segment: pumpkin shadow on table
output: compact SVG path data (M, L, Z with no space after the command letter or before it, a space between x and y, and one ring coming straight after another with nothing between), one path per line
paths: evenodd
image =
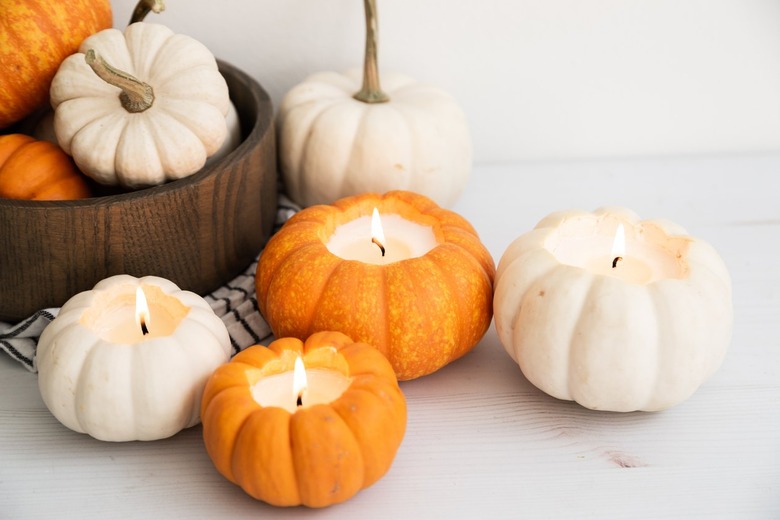
M639 456L631 455L633 443L639 436L663 434L678 412L673 410L658 412L615 412L590 410L574 402L554 398L534 386L505 351L492 328L473 351L433 374L415 380L402 382L401 387L407 397L409 416L407 434L417 428L443 430L452 425L447 434L454 443L468 443L471 437L480 439L480 445L496 447L504 443L508 450L516 452L520 449L540 450L552 460L576 459L590 462L603 467L639 467L648 465ZM407 444L400 449L418 450ZM469 422L468 428L461 427L463 422ZM443 449L431 445L429 449Z
M166 512L179 514L183 511L212 511L216 509L227 515L255 515L273 511L274 517L283 517L286 513L298 517L305 511L316 511L304 507L278 508L253 498L219 474L206 453L202 438L202 426L198 425L183 430L171 437L153 441L105 442L60 426L53 430L52 438L36 447L35 458L57 460L57 466L51 471L72 474L76 471L89 474L91 478L100 481L93 484L92 497L88 504L73 504L68 502L69 488L84 486L82 478L69 479L70 485L53 491L45 499L58 499L65 511L78 507L79 511L98 512L112 508L119 504L132 505L133 515L148 514L149 518L164 517Z

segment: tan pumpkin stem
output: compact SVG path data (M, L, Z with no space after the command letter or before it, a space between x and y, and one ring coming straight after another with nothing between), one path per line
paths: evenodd
M147 14L151 11L158 14L165 10L165 5L163 0L140 0L135 7L130 20L130 24L143 21Z
M99 77L108 83L121 89L119 97L122 105L128 112L135 113L143 112L152 106L154 101L154 96L152 87L127 73L115 68L110 65L92 49L90 49L86 52L85 59L86 62Z
M363 75L363 82L361 90L352 97L358 100L367 103L380 103L389 101L389 97L381 89L378 70L377 49L377 39L378 25L375 0L364 0L366 27L366 39Z

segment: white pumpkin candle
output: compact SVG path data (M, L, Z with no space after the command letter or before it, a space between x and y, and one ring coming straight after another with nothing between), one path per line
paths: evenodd
M199 422L200 397L207 378L220 365L230 360L231 346L226 327L204 299L193 293L181 290L169 280L150 276L138 278L126 275L117 275L99 282L92 290L79 293L64 304L58 316L43 332L39 340L35 362L39 375L39 386L44 402L55 417L70 429L107 441L150 440L168 437Z
M266 376L253 385L251 392L254 399L258 404L264 407L273 406L280 407L293 414L297 409L332 402L339 398L350 385L352 379L339 371L320 368L306 369L301 358L297 358L294 370Z
M498 265L494 297L495 324L500 341L531 383L556 398L575 401L588 408L613 411L660 410L685 400L720 366L730 341L732 324L731 281L723 261L710 245L687 235L683 228L667 221L643 221L631 211L621 208L605 208L592 212L558 212L543 219L535 229L517 238L507 249Z
M585 217L568 219L554 230L543 244L561 263L582 268L591 273L616 277L628 282L642 284L669 278L682 278L688 269L682 252L686 248L688 241L658 233L654 233L644 226L635 224L620 218L619 213L612 213L598 217Z
M335 255L346 260L354 260L377 265L383 265L424 255L438 245L432 228L406 219L396 214L381 215L375 208L372 216L362 216L337 227L326 244L327 249Z

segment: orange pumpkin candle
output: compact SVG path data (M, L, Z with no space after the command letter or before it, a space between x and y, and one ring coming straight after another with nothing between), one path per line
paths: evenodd
M303 341L293 338L277 339L266 348L261 346L250 347L216 370L207 383L201 406L204 439L207 451L218 471L230 481L240 486L251 496L277 506L296 506L323 507L346 500L362 489L374 483L387 472L405 433L406 421L406 404L391 366L372 346L355 342L339 332L320 332ZM294 386L294 380L303 368L294 369L296 362L304 364L307 381L303 386Z
M259 308L277 337L305 337L319 330L337 330L374 346L388 358L400 380L413 379L433 372L470 351L484 335L492 319L492 298L495 267L492 258L469 223L454 212L442 208L426 197L406 191L394 191L381 195L368 193L342 199L331 205L311 206L294 215L268 243L258 263L256 284ZM381 238L368 230L375 208L384 227Z

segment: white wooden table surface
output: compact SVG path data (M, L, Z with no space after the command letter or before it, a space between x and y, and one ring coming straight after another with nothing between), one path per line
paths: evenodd
M660 413L598 413L547 396L528 383L499 344L493 327L472 353L432 375L401 384L408 401L408 431L391 469L381 481L342 504L322 510L273 508L250 498L215 472L203 448L199 426L163 441L108 444L65 429L48 413L38 393L36 377L5 356L0 359L0 518L210 518L309 517L346 519L389 518L690 518L780 519L780 155L736 156L476 166L465 195L455 209L473 223L497 262L507 245L549 212L572 208L591 210L603 205L625 205L646 218L665 217L686 227L691 235L710 241L725 259L733 278L735 323L731 347L722 368L688 401Z

